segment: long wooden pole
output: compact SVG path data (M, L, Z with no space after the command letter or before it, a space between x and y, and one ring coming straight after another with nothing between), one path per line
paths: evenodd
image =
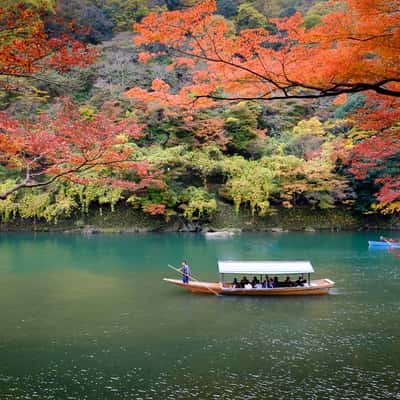
M168 267L174 270L182 275L186 275L184 276L188 275L184 273L179 269L169 264L168 263ZM204 285L207 289L217 296L220 296L220 294L212 289L206 285ZM191 274L190 273L190 277L195 281L200 282L204 284L202 281L200 281Z

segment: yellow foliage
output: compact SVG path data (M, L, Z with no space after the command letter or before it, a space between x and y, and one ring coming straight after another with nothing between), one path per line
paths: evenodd
M395 202L387 203L376 203L371 205L371 209L375 212L380 212L381 214L388 215L398 213L400 213L400 201L393 201Z
M314 117L308 120L303 120L298 123L293 129L293 133L298 136L307 136L312 135L317 136L321 136L325 135L325 130L324 125L320 122L318 118Z

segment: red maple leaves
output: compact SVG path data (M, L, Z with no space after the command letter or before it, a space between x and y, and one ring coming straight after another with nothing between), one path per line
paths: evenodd
M379 134L356 145L352 150L350 154L350 160L351 166L350 171L354 174L357 179L364 179L368 174L372 174L376 183L382 186L376 196L381 204L377 207L387 213L400 212L400 132L399 128L395 127L384 133Z
M26 6L17 2L13 7L0 8L0 74L3 78L0 82L0 88L8 90L19 90L23 85L20 80L21 78L36 79L42 79L41 74L49 69L53 69L64 72L73 66L83 67L92 63L98 56L97 51L74 39L68 33L62 33L57 36L51 36L46 32L42 15L45 10Z
M205 98L220 100L255 99L315 98L368 91L400 97L400 54L398 50L400 41L400 28L399 1L373 0L331 0L340 6L339 10L326 15L316 27L306 30L302 16L298 13L288 18L272 20L277 30L273 33L265 29L245 29L236 35L228 21L215 16L216 4L214 0L207 0L192 8L181 11L173 11L160 14L152 13L134 26L139 35L134 39L137 44L157 43L176 57L172 65L179 64L177 60L190 58L193 62L185 64L193 69L193 81L175 94L168 93L164 85L159 91L156 87L148 96L149 101L157 93L170 96L168 100L180 101L184 105L196 99L199 106L207 107L212 103L197 101ZM128 97L135 97L139 93L134 90L127 92ZM150 54L143 58L148 61ZM141 92L142 99L145 93Z
M49 113L43 114L34 120L19 121L8 118L4 113L0 113L0 162L20 173L21 179L19 183L0 194L0 198L5 198L12 193L22 188L46 186L58 179L63 178L79 183L85 184L94 182L105 185L111 185L135 191L139 190L149 185L162 185L156 175L149 170L149 165L145 162L134 162L129 160L134 150L129 141L139 138L142 127L130 118L119 118L117 108L111 104L106 104L101 111L89 118L81 115L78 108L68 100L64 100L59 106L59 110L55 114ZM118 171L125 171L131 175L129 179L124 179L118 176Z

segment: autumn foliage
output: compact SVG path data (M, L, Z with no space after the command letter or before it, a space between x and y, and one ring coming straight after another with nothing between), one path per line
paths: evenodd
M216 0L206 0L189 9L150 14L134 27L137 33L135 43L145 47L156 42L161 50L157 53L142 52L140 60L147 63L158 54L171 54L173 58L169 68L177 68L183 65L191 71L191 82L176 90L172 90L167 83L159 79L153 82L151 90L137 87L128 90L126 96L144 104L168 108L180 108L182 113L193 113L197 110L244 99L261 100L337 98L336 104L346 102L348 94L363 92L365 96L364 105L356 109L350 116L358 127L366 132L363 140L353 140L352 144L338 152L347 164L357 180L371 177L380 188L375 197L380 204L374 206L384 212L399 212L400 187L399 134L397 126L400 120L400 1L372 0L329 0L330 11L316 26L306 29L301 13L297 13L289 17L272 19L272 29L258 28L235 31L229 21L215 14Z
M398 50L400 42L400 26L399 1L375 0L331 0L339 9L325 16L318 25L310 29L305 29L303 17L298 13L290 17L271 21L275 26L274 32L266 29L245 29L236 34L229 23L221 17L215 16L216 4L214 0L207 0L188 10L167 12L160 14L153 13L134 26L139 35L134 39L137 44L144 45L158 43L193 69L193 83L182 88L179 93L172 94L166 83L158 82L148 94L136 88L127 92L127 96L151 100L158 94L158 98L170 103L180 101L183 105L197 100L198 106L208 106L212 104L203 98L224 100L251 99L316 98L371 90L377 93L400 97L400 54Z
M21 3L15 3L15 5L5 8L0 7L0 90L18 91L25 86L21 81L27 79L46 80L41 76L46 70L53 69L63 72L74 66L82 67L90 64L97 58L97 52L93 49L88 48L85 44L73 39L68 33L62 33L56 36L46 31L43 16L45 9L27 6ZM74 24L68 26L70 31L74 30Z
M374 205L374 208L385 213L389 213L400 212L400 131L397 126L384 134L379 134L354 146L350 154L351 171L357 179L363 179L368 175L372 176L375 182L381 186L377 196L379 203Z
M238 17L230 20L216 14L216 0L206 0L191 8L149 14L136 27L134 55L124 46L122 59L101 58L91 70L79 71L73 67L86 67L96 59L97 52L74 39L80 35L73 23L57 25L56 32L46 31L59 16L43 8L40 1L16 3L6 0L0 11L0 89L6 99L7 113L0 114L0 173L2 177L0 198L4 209L39 195L51 203L68 188L70 206L78 196L75 188L87 193L87 198L99 202L107 190L112 206L119 201L152 215L180 215L188 219L208 218L217 208L216 198L233 204L236 209L247 208L260 215L267 215L274 206L294 207L306 205L320 209L351 205L358 211L400 212L400 149L399 144L400 100L399 39L400 26L399 1L329 0L326 15L312 25L299 12L283 18L268 19L262 15L262 23L248 24ZM47 104L45 113L22 96L14 96L12 92L22 92L31 87L31 80L52 91L49 98L66 93L82 104L80 108L67 99ZM108 90L103 90L109 79L120 89L112 91L114 100L127 85L138 85L124 93L132 102L107 103ZM58 89L48 83L53 79L71 83L71 88ZM62 182L45 190L17 190L46 186L58 180ZM101 46L107 55L116 53L113 46ZM163 172L164 186L160 176L152 172L152 167ZM27 115L22 112L23 104L30 106Z
M32 120L20 121L8 118L5 113L0 113L0 163L5 165L20 176L19 183L10 187L6 192L0 194L0 198L5 198L12 193L22 188L46 186L58 179L67 179L80 184L96 183L103 185L110 185L134 191L140 190L149 185L160 185L160 181L150 172L147 162L135 162L129 161L134 149L129 144L130 140L138 139L143 128L130 118L119 118L117 109L112 104L108 104L99 112L89 117L81 115L78 108L69 101L65 99L59 106L59 110L55 113L45 113ZM122 178L117 174L123 172L130 174L130 179Z

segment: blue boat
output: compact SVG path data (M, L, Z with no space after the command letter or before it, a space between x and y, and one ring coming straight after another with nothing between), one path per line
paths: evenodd
M400 248L400 242L396 242L380 241L368 241L369 247L372 248Z

